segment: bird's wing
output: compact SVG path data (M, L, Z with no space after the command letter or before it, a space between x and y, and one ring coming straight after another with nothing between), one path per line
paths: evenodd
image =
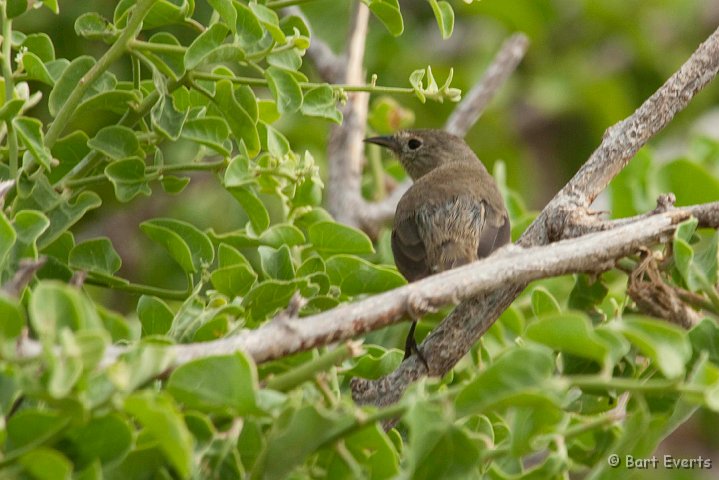
M391 245L396 266L400 272L409 282L417 280L430 274L426 258L427 254L424 243L421 238L416 220L413 216L409 216L402 219L396 219L391 238Z
M486 216L483 223L480 234L477 251L477 257L480 259L488 256L494 251L510 241L510 224L505 210L499 211L489 206L486 206L485 213Z

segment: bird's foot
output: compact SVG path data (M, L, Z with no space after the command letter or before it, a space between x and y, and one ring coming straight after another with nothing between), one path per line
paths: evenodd
M405 344L405 351L403 361L410 357L412 354L416 354L418 358L429 372L429 367L427 362L424 356L420 350L416 342L415 335L414 337L417 321L413 322L408 333Z

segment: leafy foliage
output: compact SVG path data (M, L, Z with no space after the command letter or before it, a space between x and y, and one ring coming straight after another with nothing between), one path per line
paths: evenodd
M343 87L311 81L302 63L312 35L304 17L277 12L284 2L231 0L121 0L109 12L78 12L73 28L82 41L104 48L98 58L78 53L61 59L59 37L12 28L39 13L24 1L0 1L3 27L0 178L13 182L0 213L0 408L0 475L4 478L446 478L553 478L576 470L595 478L609 478L608 454L647 456L661 440L698 409L719 411L719 346L717 278L717 235L699 231L691 220L680 227L664 257L668 269L661 278L674 287L690 291L706 317L688 332L638 311L625 294L625 277L613 271L596 280L580 274L536 283L517 300L450 376L420 382L397 404L371 411L350 402L348 383L351 377L377 378L394 370L403 355L391 340L370 345L355 359L348 345L318 349L259 366L241 352L196 358L172 371L171 344L206 342L269 322L297 293L306 299L299 316L315 314L358 297L392 289L406 283L391 264L386 231L373 240L359 230L336 223L321 205L324 184L312 153L298 151L284 132L291 119L342 122ZM675 160L655 168L651 152L643 152L612 185L613 212L627 215L649 209L660 185L676 191L682 202L716 200L717 143L700 139L702 157ZM190 205L196 185L224 193L219 207L197 202L197 222L151 213L132 223L130 248L87 226L95 218L171 196L177 204ZM440 87L431 69L414 66L407 87L390 89L374 84L357 87L374 93L406 93L421 101L459 101L460 91L452 86L453 69ZM384 96L373 104L369 124L382 134L411 125L415 113ZM410 23L397 0L362 0L390 35L399 36ZM446 1L429 0L423 7L441 38L452 36L461 7ZM494 168L510 209L515 237L536 215L505 183L504 164ZM402 176L396 163L384 164L376 155L364 182L381 195L385 176ZM21 358L15 344L26 335L38 341L37 357ZM123 292L131 305L124 314L110 310L107 291ZM615 425L615 407L623 392L630 392L625 422ZM155 272L155 282L135 282L145 264ZM400 427L384 432L379 421L401 417ZM57 1L34 2L58 15ZM128 346L126 353L113 358L113 343ZM142 261L133 263L129 250L141 251ZM129 59L127 73L117 68L119 59ZM217 215L223 220L210 225L202 220Z

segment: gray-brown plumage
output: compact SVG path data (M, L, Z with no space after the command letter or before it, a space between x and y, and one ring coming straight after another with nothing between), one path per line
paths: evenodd
M377 144L393 151L414 182L398 203L391 240L392 251L398 269L409 282L483 258L510 240L510 225L503 199L495 182L479 159L461 138L441 130L407 130L388 136L366 138L366 142ZM414 321L407 338L405 358L416 351L424 362L414 339Z

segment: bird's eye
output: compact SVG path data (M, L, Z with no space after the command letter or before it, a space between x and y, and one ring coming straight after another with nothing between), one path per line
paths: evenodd
M419 139L413 138L408 141L408 146L410 150L416 150L421 147L422 143Z

